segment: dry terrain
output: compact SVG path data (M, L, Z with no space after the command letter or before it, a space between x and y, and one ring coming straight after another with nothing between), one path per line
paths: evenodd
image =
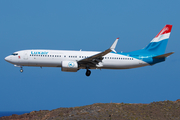
M176 100L178 101L167 101L153 102L149 104L137 104L117 103L98 103L90 105L78 107L68 108L61 108L55 109L51 111L47 110L33 111L32 112L21 115L15 115L3 117L0 118L0 120L180 120L180 100Z

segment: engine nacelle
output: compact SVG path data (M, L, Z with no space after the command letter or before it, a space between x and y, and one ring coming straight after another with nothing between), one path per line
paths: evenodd
M77 72L78 70L78 63L75 61L62 61L62 66L61 71L70 72Z

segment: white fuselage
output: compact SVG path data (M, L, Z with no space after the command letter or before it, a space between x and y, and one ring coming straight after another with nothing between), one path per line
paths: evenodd
M62 62L65 61L74 61L78 62L78 61L94 55L99 53L101 52L82 51L76 51L58 50L23 50L21 51L15 52L15 54L13 55L9 55L9 56L5 58L5 60L17 66L31 66L50 67L62 67ZM106 54L108 55L103 56L103 60L95 67L91 67L90 69L126 69L140 67L144 66L149 65L149 64L141 60L127 56L119 54L111 53ZM80 65L78 69L86 69L85 67L81 66Z

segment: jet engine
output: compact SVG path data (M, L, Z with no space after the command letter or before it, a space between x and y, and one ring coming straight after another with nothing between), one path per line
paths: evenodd
M62 66L61 71L70 72L77 72L78 70L78 63L75 61L62 61Z

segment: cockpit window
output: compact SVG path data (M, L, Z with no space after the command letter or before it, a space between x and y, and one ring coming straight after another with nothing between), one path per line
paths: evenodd
M14 56L18 55L18 53L14 53L11 55L15 55Z

